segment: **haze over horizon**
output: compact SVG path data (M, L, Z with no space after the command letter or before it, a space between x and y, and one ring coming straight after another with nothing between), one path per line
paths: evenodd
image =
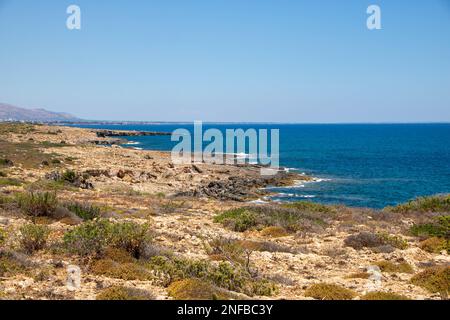
M111 3L82 0L62 1L22 1L0 0L0 75L0 102L27 108L38 108L69 113L84 119L122 121L177 121L319 123L385 123L450 122L450 0L433 0L422 3L410 1L319 1L225 1L178 0L162 1L136 1L132 3L122 0ZM82 30L72 32L66 28L66 8L71 4L79 5L82 13ZM382 30L370 31L366 28L366 9L371 4L380 5L382 12Z

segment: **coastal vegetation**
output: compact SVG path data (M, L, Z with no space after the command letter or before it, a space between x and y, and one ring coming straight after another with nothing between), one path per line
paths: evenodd
M257 230L262 230L268 227L274 227L283 228L286 232L293 233L300 231L308 232L309 231L317 231L323 229L327 224L325 219L329 218L329 213L328 209L318 209L316 205L311 206L304 203L286 206L257 206L245 207L228 210L216 216L214 221L223 225L235 231L242 232L252 229ZM324 206L322 208L328 208Z
M405 204L380 210L320 204L308 201L289 203L252 204L247 201L267 194L261 189L267 183L276 184L278 178L261 181L258 168L242 166L174 165L164 153L133 150L119 147L103 147L110 139L85 129L26 125L0 125L0 299L88 299L111 300L192 299L256 299L266 296L276 299L355 299L370 300L447 299L450 279L448 266L449 236L449 196L442 195L418 199ZM79 266L83 284L74 292L66 290L67 266ZM385 290L366 293L376 274L380 278ZM283 184L295 180L291 175L280 179Z
M423 197L407 202L408 203L398 205L394 207L389 207L384 210L397 213L416 212L439 212L446 213L450 212L450 195L438 195L440 196Z
M377 291L375 292L370 292L361 297L361 300L410 300L408 297L394 293L388 292L383 292Z
M20 246L27 254L31 254L44 248L47 242L50 231L48 227L40 225L32 224L25 224L20 229L20 234L19 238Z

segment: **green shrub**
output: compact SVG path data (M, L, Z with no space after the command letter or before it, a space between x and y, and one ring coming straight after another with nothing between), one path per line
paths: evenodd
M27 214L34 217L47 216L51 216L57 208L58 203L57 198L55 193L46 192L42 193L36 192L38 193L30 192L32 193L19 194L17 197L17 203L22 210Z
M415 285L419 286L433 293L440 293L444 295L444 296L448 296L450 289L450 266L441 266L435 267L428 268L420 273L415 275L411 278L411 282Z
M96 296L96 300L152 300L156 298L148 291L142 290L136 288L132 288L120 286L113 286L102 291Z
M152 240L152 235L148 224L139 224L132 222L125 222L121 223L117 223L112 226L111 243L112 246L125 249L127 251L133 256L138 259L140 256L145 245Z
M408 297L401 295L393 293L387 292L370 292L361 297L361 300L410 300Z
M356 293L351 290L345 288L335 284L321 283L317 283L319 284L314 284L307 289L305 293L305 296L313 298L319 300L351 300L356 297Z
M76 180L78 176L76 172L72 170L67 170L61 174L61 180L66 181L70 183L74 183Z
M169 278L168 283L188 278L204 278L208 276L210 265L205 261L198 261L186 259L179 257L156 256L151 258L147 264L149 268L165 275Z
M1 178L0 176L0 186L21 186L23 183L23 181L13 178Z
M84 220L92 220L99 217L102 210L98 207L85 203L84 204L76 202L74 202L65 205L68 210L74 213L78 216Z
M226 260L236 262L242 265L245 261L244 253L245 249L240 244L238 240L221 238L216 238L209 242L207 248L208 254L213 257L217 260Z
M386 211L394 212L398 213L415 212L450 212L450 195L444 195L442 196L421 197L407 203L398 205L399 206L385 208Z
M228 210L218 215L214 219L215 222L220 223L229 228L235 231L242 232L251 229L261 230L267 227L279 227L283 228L288 232L304 231L311 232L322 230L327 224L324 219L328 215L317 211L316 212L304 211L295 207L291 207L287 208L282 206L254 206Z
M379 233L378 235L382 240L383 241L383 245L389 245L395 248L402 250L406 249L408 246L408 245L407 241L403 239L399 236L392 235L385 233Z
M112 224L108 220L99 219L101 220L88 221L68 232L64 235L63 239L65 246L68 251L82 256L97 255L101 255L110 243L111 237Z
M0 177L7 177L7 174L5 172L1 171L0 172Z
M168 276L169 280L168 283L172 283L181 280L194 278L209 282L219 287L229 290L244 293L251 296L256 294L261 295L270 295L274 293L276 289L275 285L267 280L255 278L239 265L232 265L228 262L221 262L217 265L209 263L206 261L198 261L185 259L177 257L168 257L158 256L151 259L147 266L151 269Z
M419 224L413 225L410 229L411 234L418 237L442 237L450 240L450 215L445 215L443 216L435 217L434 220L430 223Z
M29 224L21 227L20 232L19 242L21 247L26 253L31 254L44 248L47 242L49 231L48 227L40 225L33 224Z
M293 208L302 211L312 212L329 213L333 213L337 211L334 207L328 206L321 204L308 201L299 201L291 203L283 205L288 208Z
M247 209L243 208L233 209L225 212L215 217L214 221L231 227L235 231L242 232L247 230L257 225L257 218L255 214Z
M113 223L103 219L88 221L66 233L64 237L64 242L68 250L81 256L96 255L102 255L107 247L111 246L124 249L136 258L139 258L145 244L151 240L151 235L147 224L141 225L133 222Z

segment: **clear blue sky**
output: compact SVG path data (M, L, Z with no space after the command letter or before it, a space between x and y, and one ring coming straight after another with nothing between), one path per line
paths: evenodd
M26 107L41 107L56 111L68 112L87 119L193 121L360 122L403 122L450 121L450 2L446 0L385 0L327 0L323 1L311 0L145 0L140 1L46 0L0 0L0 102ZM382 31L369 31L366 27L366 9L369 4L379 4L382 10ZM66 7L71 4L80 5L82 12L82 31L69 31L66 27Z

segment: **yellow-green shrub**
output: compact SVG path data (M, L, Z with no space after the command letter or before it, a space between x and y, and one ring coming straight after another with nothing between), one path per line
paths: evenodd
M96 300L153 300L154 296L150 292L143 290L132 288L120 286L113 286L102 291L96 296Z
M446 295L450 292L450 266L438 266L429 268L415 275L411 278L411 282L415 285L419 286L431 292L436 293L440 293Z
M393 293L387 292L370 292L361 297L361 300L410 300L408 297L401 295Z
M19 240L21 248L28 254L32 254L33 252L38 251L44 248L47 242L48 236L50 231L48 227L40 225L32 224L28 224L20 227L20 235Z
M232 294L227 292L224 290L217 287L211 283L200 279L190 278L192 279L186 279L174 282L168 287L168 293L173 299L178 300L228 300L233 298Z
M391 273L413 273L413 269L410 264L406 262L394 263L389 261L383 260L385 261L381 261L374 263L380 268L382 272Z

